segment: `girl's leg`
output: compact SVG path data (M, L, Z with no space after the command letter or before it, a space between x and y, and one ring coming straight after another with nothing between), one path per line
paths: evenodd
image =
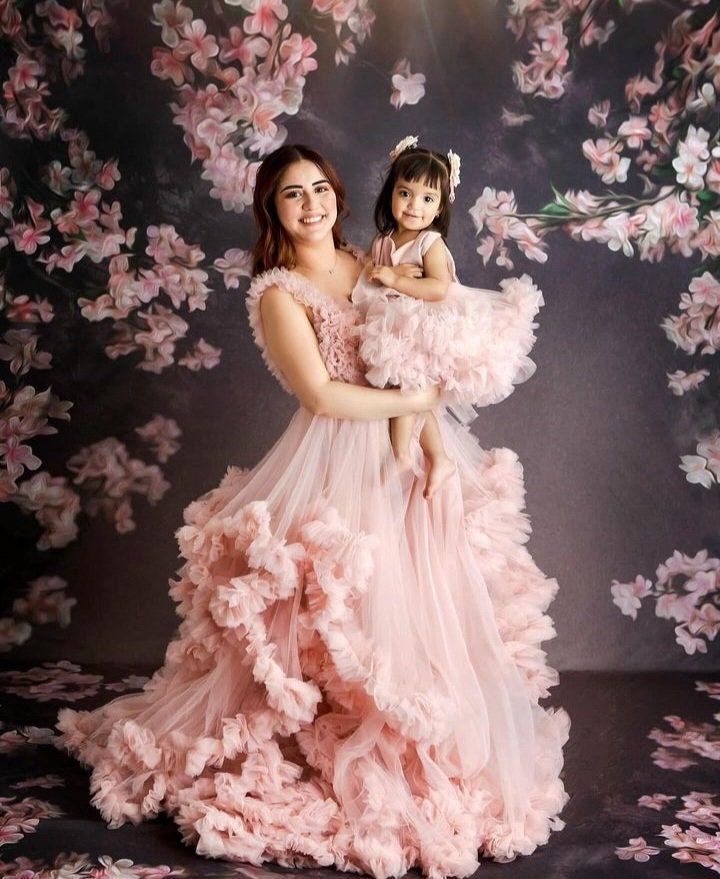
M410 443L417 416L415 413L410 415L398 416L390 419L390 432L391 442L397 463L400 469L409 469L411 466Z
M426 499L431 498L443 482L456 471L456 464L447 454L443 445L438 422L433 412L426 412L425 421L420 436L420 444L430 463L427 481L423 494Z

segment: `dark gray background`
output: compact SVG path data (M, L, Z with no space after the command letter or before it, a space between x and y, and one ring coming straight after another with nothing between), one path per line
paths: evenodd
M688 657L674 641L673 623L655 618L649 604L634 624L611 604L610 582L652 574L676 548L692 555L704 546L717 553L717 493L687 484L678 457L694 451L692 402L669 394L665 372L693 366L665 337L658 324L677 304L694 263L677 256L652 265L611 252L602 245L573 242L561 233L550 238L549 259L543 266L517 256L515 273L529 272L546 296L534 356L538 373L503 403L484 411L473 428L484 447L509 446L524 464L533 534L528 547L542 569L561 583L551 610L559 636L546 644L551 665L563 669L716 669L717 655ZM573 82L560 102L528 101L536 120L521 128L505 128L499 120L503 105L520 109L509 66L522 52L505 26L502 4L382 0L372 35L349 66L334 67L332 42L317 31L319 70L309 74L301 114L286 121L291 141L304 142L325 153L337 166L350 194L349 238L362 246L371 238L371 208L388 151L404 134L419 134L423 143L459 153L463 164L449 241L464 283L492 288L508 273L482 263L468 210L486 185L515 191L522 211L537 208L551 198L550 187L600 190L602 185L581 155L581 141L596 134L585 118L590 103L606 98L621 107L626 77L651 67L654 41L675 12L659 4L637 7L601 51L594 47L580 54ZM110 435L125 439L156 412L176 418L182 429L181 449L163 468L173 487L154 509L140 498L134 503L137 531L121 536L101 519L82 519L80 540L55 553L28 552L27 525L13 545L19 559L8 595L30 577L44 573L64 576L77 600L71 628L37 627L31 640L12 653L18 660L67 658L76 661L159 662L177 621L166 583L180 563L174 538L185 505L219 481L228 464L252 467L280 434L297 405L267 372L249 336L243 291L226 291L215 272L207 312L191 315L191 333L223 348L220 366L197 374L175 366L156 376L134 369L131 357L109 362L102 351L102 333L81 321L52 378L54 392L75 402L70 425L32 445L51 473L63 473L65 459L82 446ZM91 55L85 76L57 94L100 157L118 156L122 178L116 189L127 225L172 222L187 242L200 242L210 262L229 248L252 245L252 217L226 212L209 195L199 161L192 164L168 105L175 90L149 73L152 47L160 44L160 29L150 23L151 3L131 4L122 16L108 56ZM427 77L425 98L417 105L396 111L390 104L389 70L402 56ZM33 165L32 148L2 139L16 168ZM210 5L192 4L214 35L222 32ZM238 21L242 10L224 6L225 28ZM306 4L290 3L291 15Z

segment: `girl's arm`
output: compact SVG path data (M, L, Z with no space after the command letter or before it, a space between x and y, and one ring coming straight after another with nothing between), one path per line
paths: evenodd
M289 294L276 286L271 286L263 293L260 305L260 311L267 348L270 358L284 376L302 406L314 413L332 417L360 420L376 420L426 411L439 403L439 391L435 388L407 395L395 389L377 389L331 380L320 355L316 336L303 306Z
M438 238L428 249L423 258L424 277L418 278L409 277L398 271L399 267L385 266L376 266L370 269L368 276L370 280L377 280L383 285L411 297L429 301L438 301L445 298L451 277L448 265L445 245L442 239Z

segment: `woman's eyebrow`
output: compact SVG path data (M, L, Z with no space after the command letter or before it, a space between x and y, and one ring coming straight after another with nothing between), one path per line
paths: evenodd
M280 191L283 192L289 189L302 189L302 186L299 184L290 184L283 187ZM316 181L310 185L315 186L321 183L330 183L325 177L321 179Z

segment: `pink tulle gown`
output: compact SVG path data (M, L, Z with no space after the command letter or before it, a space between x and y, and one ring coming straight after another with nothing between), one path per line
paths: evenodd
M505 399L519 383L526 381L537 369L528 354L536 340L533 319L544 302L542 294L527 274L501 281L501 290L467 287L458 281L453 257L443 242L451 280L445 299L438 301L424 301L369 282L364 273L353 292L353 301L364 317L360 330L360 356L367 368L366 379L375 387L393 386L407 393L438 385L443 392L443 400L466 422L477 414L467 407L489 405ZM397 247L390 235L377 235L372 246L373 262L383 265L414 264L422 267L425 254L441 236L436 230L424 230L415 238Z
M140 693L123 695L93 711L59 710L60 745L91 767L92 801L112 828L167 812L200 855L259 864L269 859L286 866L326 866L383 877L400 876L415 865L432 878L473 874L481 854L503 861L532 851L565 825L559 814L568 798L560 776L570 721L565 710L540 707L538 701L557 680L539 644L555 634L546 610L559 585L537 568L525 546L531 529L524 508L523 468L509 448L483 450L472 434L440 408L437 414L444 442L459 468L430 502L422 497L423 479L396 469L386 420L366 421L319 416L299 407L283 434L253 470L230 467L219 485L188 505L176 535L185 561L169 591L183 620L161 666ZM364 385L364 367L358 359L358 311L352 302L330 298L293 270L274 269L252 280L247 301L254 337L271 371L287 391L289 387L266 350L259 306L263 290L276 284L308 308L330 377ZM423 472L416 425L414 449L417 476Z

